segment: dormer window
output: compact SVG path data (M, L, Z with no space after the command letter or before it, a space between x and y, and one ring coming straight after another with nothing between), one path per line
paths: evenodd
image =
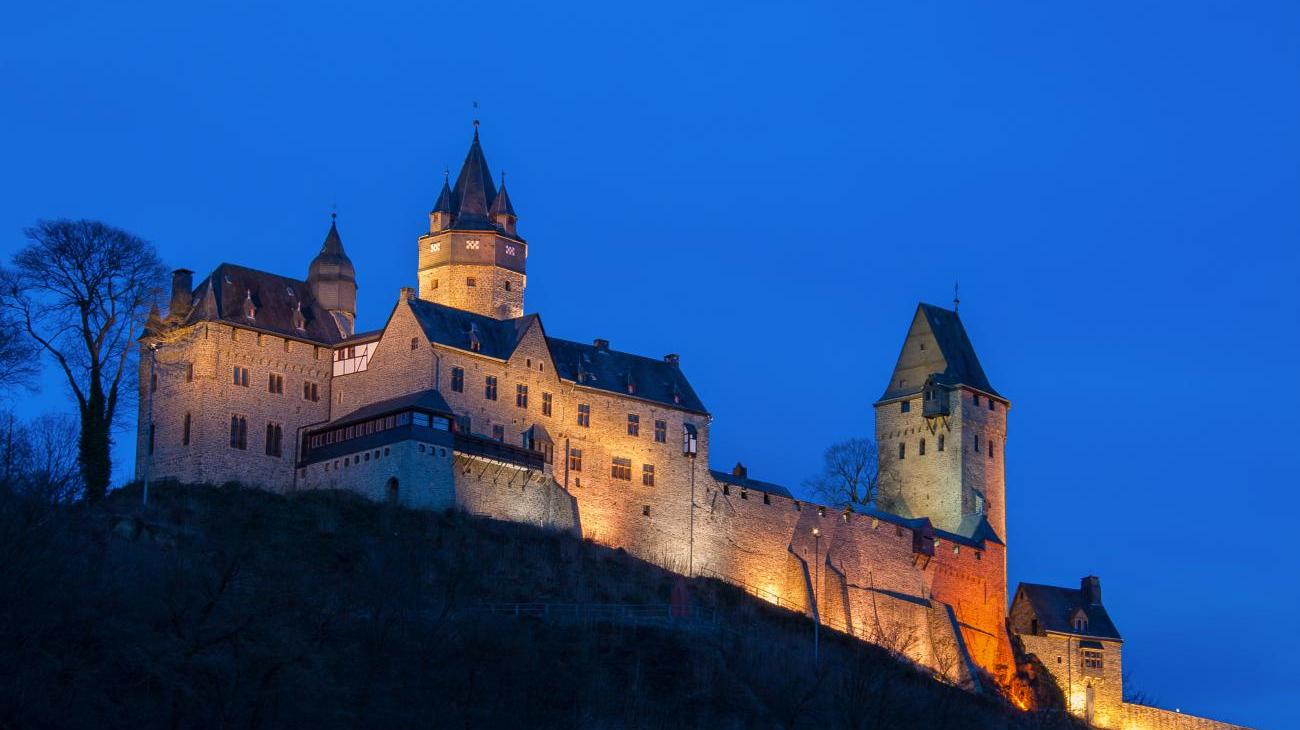
M1081 608L1075 612L1072 619L1072 623L1074 631L1081 634L1087 633L1088 629L1088 620L1087 616Z

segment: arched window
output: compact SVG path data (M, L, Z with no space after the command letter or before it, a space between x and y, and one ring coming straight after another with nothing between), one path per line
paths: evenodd
M399 487L397 477L391 477L386 484L386 499L391 504L396 504L398 501Z

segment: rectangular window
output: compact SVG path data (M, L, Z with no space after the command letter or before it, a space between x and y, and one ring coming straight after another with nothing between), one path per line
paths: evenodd
M416 426L425 427L430 427L431 421L429 414L417 411L412 413L412 424Z
M270 456L278 457L282 456L282 425L275 423L268 423L266 431L266 436L265 453Z
M921 439L919 443L918 455L924 456L926 452L926 443L925 439Z
M472 424L470 415L461 415L456 417L457 429L459 433L470 434Z
M988 456L991 460L994 456L994 439L987 439L987 448Z
M577 420L577 424L582 427L590 427L590 408L589 404L578 404Z
M528 405L528 385L518 384L516 390L516 407L526 409Z
M569 455L568 467L571 471L580 472L582 471L582 452L580 449L570 448Z
M485 383L485 398L493 401L497 400L497 388L498 382L496 376L486 376Z
M980 396L977 394L973 394L972 397L974 406L979 406L980 402Z
M1103 652L1095 650L1083 650L1083 667L1086 671L1090 670L1094 673L1100 673L1104 666Z
M654 438L657 443L666 443L667 423L663 420L655 420L655 433Z
M639 415L635 414L628 414L627 421L627 435L635 437L639 436Z
M974 450L977 454L980 450L980 442L979 435L975 433L974 438Z
M504 443L505 437L504 426L499 424L492 426L492 432L493 438Z
M186 382L192 382L194 378L194 366L192 362L188 362L186 368Z
M306 381L303 386L303 399L312 402L318 402L319 398L318 386L317 383Z
M233 385L244 387L249 387L249 372L248 368L240 366L234 366L233 375Z
M243 450L247 448L247 425L245 417L234 415L231 420L230 437L230 447Z
M552 394L544 391L542 394L542 415L549 417L552 415Z
M182 444L187 446L190 442L191 434L191 414L186 411L183 421L183 433Z
M283 394L284 379L282 375L273 373L270 373L268 379L268 392L274 394Z
M901 442L898 445L898 459L903 460L905 457L905 443Z
M991 397L988 400L988 410L995 411L996 409L995 401Z
M476 287L477 285L476 278L472 277L468 277L466 281L466 287Z
M905 413L910 412L910 401L905 400L900 402L900 412Z
M945 437L942 433L938 437L937 446L937 450L942 453L945 449Z
M451 373L451 388L453 392L464 392L464 376L465 374L463 368L457 367L453 367Z
M615 457L612 461L611 474L612 478L625 481L631 481L631 460L627 458Z
M655 478L654 466L649 464L644 464L643 467L642 482L644 486L654 486L654 476Z

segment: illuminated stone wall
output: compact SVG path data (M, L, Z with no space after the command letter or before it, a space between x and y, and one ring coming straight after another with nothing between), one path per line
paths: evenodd
M447 445L417 440L408 440L364 450L346 453L326 462L312 464L300 469L297 489L343 489L356 492L376 501L394 501L408 507L439 510L452 507L456 502L452 467L453 452ZM396 492L390 490L391 480L395 480Z
M157 342L157 390L153 392L154 448L150 479L172 479L195 483L235 481L286 490L294 479L295 437L299 427L323 421L328 417L332 349L211 321L169 332L143 343ZM149 363L147 349L141 359L136 478L144 478L148 451ZM242 415L247 425L246 450L230 447L231 415ZM281 456L266 455L267 423L281 425ZM248 387L234 384L234 367L248 368ZM318 400L314 402L303 398L303 382L317 385ZM270 392L269 376L274 373L284 378L282 392ZM190 442L183 444L185 414L190 416Z
M1243 726L1235 725L1167 710L1130 703L1123 703L1123 721L1119 727L1123 730L1246 730Z
M519 318L524 312L525 268L528 246L520 241L491 232L447 231L434 232L420 237L418 243L418 296L422 299L500 319Z

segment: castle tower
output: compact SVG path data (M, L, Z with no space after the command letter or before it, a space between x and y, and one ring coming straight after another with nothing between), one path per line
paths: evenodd
M1005 463L1006 416L1010 403L993 389L983 371L957 312L922 303L916 312L885 393L875 405L880 472L880 508L909 517L928 517L936 528L972 538L990 531L1005 543Z
M517 217L503 183L499 192L495 187L480 144L476 122L472 145L453 187L446 181L430 215L430 232L419 237L418 266L419 298L500 319L522 317L526 271L527 245L517 233Z
M309 266L307 283L316 302L331 314L342 336L353 335L355 325L357 288L353 264L344 251L333 215L331 215L331 226L320 251Z

